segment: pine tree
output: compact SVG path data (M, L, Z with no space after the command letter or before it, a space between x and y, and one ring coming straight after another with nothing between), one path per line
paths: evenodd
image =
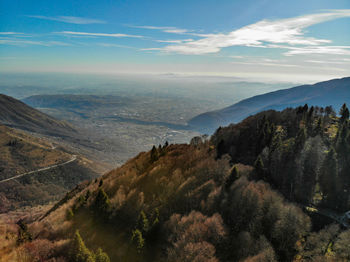
M231 186L234 182L239 176L237 167L235 166L234 166L230 174L226 180L225 183L225 190L227 191L229 190Z
M159 209L157 208L156 207L153 215L153 219L152 228L158 225L159 223L159 218L160 214L159 213Z
M75 262L94 262L94 258L93 255L85 245L84 241L83 240L80 235L79 231L77 230L75 233L74 238L71 243L69 253L70 261Z
M98 248L95 255L95 262L110 262L110 259L108 255L106 254L108 253L102 252L104 251L100 248Z
M157 148L154 146L153 145L151 152L151 161L152 163L158 160L159 157Z
M335 207L337 205L336 201L337 189L338 174L337 157L334 148L331 148L331 149L328 153L323 163L321 170L319 183L324 197L324 200L328 205L331 204Z
M95 211L98 211L95 213L99 214L101 213L105 215L109 212L110 208L110 203L108 195L106 194L104 190L100 187L98 190L98 192L95 200L94 207Z
M349 110L346 105L345 102L340 110L340 113L339 113L341 117L341 123L343 123L347 120L349 119L349 114L350 116Z
M72 220L74 216L74 213L72 209L70 208L68 208L66 214L66 219L68 220Z
M32 240L32 236L28 230L27 224L22 220L19 220L17 223L17 224L19 227L17 239L17 245L19 245L25 242L30 241Z
M304 142L305 144L306 140L307 137L305 128L301 128L298 133L295 141L295 151L298 152L304 147Z
M257 176L258 179L263 179L261 180L265 179L265 170L263 161L261 157L259 155L258 157L254 164L255 169Z
M87 190L87 191L84 198L84 204L86 205L88 201L89 197L90 199L91 194L90 190Z
M143 212L145 211L141 211L139 215L137 225L136 227L144 234L148 232L150 228L149 221L145 213Z
M141 231L137 229L136 229L132 232L132 236L131 240L134 245L135 245L138 252L139 253L141 253L143 249L145 244L145 240L144 239Z
M317 122L315 129L314 127L313 136L315 136L319 135L323 136L323 121L322 117L320 117Z
M325 109L325 113L327 117L334 117L336 113L335 112L332 106L326 106Z

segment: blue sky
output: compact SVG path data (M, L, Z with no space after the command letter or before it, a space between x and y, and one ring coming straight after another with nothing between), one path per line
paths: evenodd
M240 77L255 80L313 81L350 75L350 0L298 0L292 1L270 0L195 0L179 1L109 0L92 1L52 0L0 0L0 72L61 72L126 74L166 74Z

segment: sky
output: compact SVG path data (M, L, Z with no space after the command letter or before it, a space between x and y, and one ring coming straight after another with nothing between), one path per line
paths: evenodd
M108 74L141 74L154 75L236 77L248 80L306 82L319 81L339 77L350 76L350 0L296 0L292 1L272 0L147 0L34 0L0 0L0 72L56 72Z

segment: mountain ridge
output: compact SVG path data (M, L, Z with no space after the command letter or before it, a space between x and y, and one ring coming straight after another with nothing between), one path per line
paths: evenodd
M338 79L334 79L317 83L310 85L302 85L286 89L279 90L260 95L254 96L241 101L225 108L201 114L191 119L188 123L192 128L204 132L208 132L212 133L215 129L221 126L227 125L233 122L238 122L249 116L262 111L271 109L278 110L282 110L288 107L295 107L306 104L321 106L333 105L338 110L343 103L350 103L350 76ZM331 92L335 92L335 94L331 94Z
M72 136L77 133L77 130L68 123L67 122L58 120L39 111L16 99L6 95L0 94L0 123L10 127L16 128L32 132L46 135L62 137L67 136Z

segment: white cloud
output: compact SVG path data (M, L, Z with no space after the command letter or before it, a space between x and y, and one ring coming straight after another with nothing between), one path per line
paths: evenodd
M57 34L62 34L66 35L87 37L91 36L96 37L107 37L124 38L143 38L143 36L135 35L124 34L116 33L110 34L112 33L97 33L79 32L67 31L64 31L60 32L54 32Z
M333 61L325 60L305 60L305 62L316 64L334 64L339 65L350 64L350 59L348 60Z
M192 31L192 30L176 28L177 27L167 27L149 26L139 26L129 25L129 27L136 28L144 29L155 30L159 30L166 33L179 34L189 34L194 31Z
M28 17L46 20L57 21L66 23L77 24L105 24L106 22L102 20L96 19L85 18L81 17L69 16L58 16L52 17L37 15L30 15L32 16L28 16Z
M15 32L0 32L0 35L9 35L13 36L18 35L23 35L23 33Z
M295 55L312 54L318 54L339 55L350 55L350 46L310 46L306 47L284 47L291 50L283 54L289 56Z
M33 41L14 39L0 39L0 45L4 45L23 46L33 45L42 46L70 46L71 44L66 43L58 41Z
M311 52L313 46L318 46L331 43L331 40L325 39L319 39L305 36L304 29L313 25L339 18L350 17L350 9L344 10L334 10L321 13L313 14L286 19L274 20L263 20L228 33L223 33L204 35L196 35L202 37L201 39L179 44L165 46L161 49L166 52L174 52L184 54L200 54L217 53L223 48L233 46L267 47L266 43L275 44L284 44L290 46L307 46L309 49L301 50L291 50L285 54L290 55L300 54L303 52ZM321 49L315 48L316 52L326 52L327 48ZM334 48L329 48L328 51L330 52L341 53Z
M99 43L96 45L103 47L111 47L122 48L133 49L137 49L135 48L130 46L124 45L115 44L111 43Z
M154 40L157 42L162 43L166 43L179 44L187 42L190 42L194 40L192 39L184 39L180 40Z

